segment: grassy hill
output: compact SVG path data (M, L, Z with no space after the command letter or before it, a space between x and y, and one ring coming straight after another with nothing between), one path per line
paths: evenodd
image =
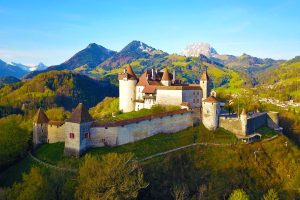
M14 107L21 108L24 110L29 110L37 108L41 106L47 108L58 106L59 107L61 106L69 110L75 107L79 102L83 102L88 108L95 105L107 96L117 96L117 88L106 81L100 81L81 74L69 71L51 71L49 72L40 74L32 79L24 82L4 86L0 91L0 106L7 107Z
M219 129L215 132L209 132L202 126L192 128L173 134L159 134L149 138L133 143L111 148L107 147L91 149L88 153L94 156L100 156L112 152L122 153L129 152L133 152L138 160L153 154L196 142L230 144L229 146L220 146L200 145L153 158L140 163L143 169L146 181L150 184L148 187L140 192L138 199L173 199L172 194L175 188L184 187L190 199L196 198L201 187L205 199L220 199L227 198L232 191L237 188L242 188L250 195L251 199L260 199L268 189L273 188L279 192L281 198L288 199L294 199L299 197L300 178L300 149L284 136L280 136L270 141L260 142L246 145L237 143L235 137L223 129ZM64 158L63 153L64 143L51 144L44 145L34 154L39 158L49 163L60 166L70 168L77 168L84 159ZM28 158L26 159L13 166L0 174L0 178L1 186L6 185L11 185L12 182L20 179L22 172L28 172L30 168L34 166L43 170L45 176L49 176L51 169L47 169ZM66 174L72 182L71 186L76 187L75 174ZM255 158L253 151L258 151ZM69 198L72 199L72 193L69 193ZM64 184L71 184L68 181Z
M259 89L263 91L267 96L274 97L280 100L289 100L291 99L300 102L300 63L296 56L296 58L281 64L282 65L272 67L264 71L257 74L256 79L261 87Z

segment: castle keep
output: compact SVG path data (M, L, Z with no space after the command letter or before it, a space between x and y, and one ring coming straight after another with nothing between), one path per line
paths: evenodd
M181 109L173 111L120 121L106 122L99 122L93 119L82 103L76 107L69 118L63 122L49 120L43 110L39 108L33 123L33 142L35 147L45 143L65 142L64 154L68 156L79 156L89 148L105 146L115 146L137 141L159 133L173 133L183 130L196 124L201 120L205 127L212 131L216 130L218 127L222 127L232 132L241 138L246 137L254 133L257 128L264 126L268 126L274 129L278 129L278 113L274 112L264 113L258 113L249 115L243 110L241 117L233 117L222 114L221 103L217 98L216 93L209 88L210 80L206 70L202 74L200 80L200 84L182 84L180 80L176 79L175 70L172 75L166 68L161 71L154 69L147 71L138 78L129 64L123 72L118 74L119 84L119 109L123 112L129 112L151 107L155 104L180 106Z
M118 74L119 84L119 109L124 112L137 111L144 108L151 108L154 104L165 105L170 105L186 107L192 108L200 108L202 100L207 98L210 92L209 87L209 79L206 71L204 71L202 75L200 80L200 84L182 84L180 80L176 79L175 71L171 74L166 67L161 71L156 70L158 69L153 69L144 73L138 79L130 65L128 65L123 72Z

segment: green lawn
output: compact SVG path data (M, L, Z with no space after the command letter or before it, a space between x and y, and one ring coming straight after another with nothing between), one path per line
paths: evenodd
M106 122L109 121L118 121L123 120L136 118L150 115L154 114L163 113L170 111L178 110L181 108L177 106L162 106L156 105L149 109L142 109L138 111L134 111L126 113L122 113L120 114L116 113L115 117L110 116L110 115L106 117L99 120L100 121Z
M260 134L262 135L261 139L263 139L270 138L278 134L277 132L272 129L268 127L263 127L259 129L255 132L261 133Z

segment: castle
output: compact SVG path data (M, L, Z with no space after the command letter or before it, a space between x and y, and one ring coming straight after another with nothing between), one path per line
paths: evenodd
M231 116L222 114L221 103L217 98L215 92L210 90L210 79L206 70L202 74L200 80L200 84L182 84L180 80L176 79L176 72L170 73L166 68L161 71L154 69L147 71L138 78L135 74L130 65L128 65L123 72L118 74L119 86L119 107L120 111L125 112L137 111L141 109L150 108L154 105L172 105L180 107L178 110L141 117L127 120L107 122L100 122L93 119L82 103L77 106L67 120L63 121L55 121L49 120L43 110L39 108L33 123L33 141L35 148L41 144L46 143L64 142L65 146L64 150L64 154L68 156L79 156L89 148L105 146L116 146L140 140L159 133L173 133L187 128L193 126L201 121L207 129L214 131L220 126L236 134L238 137L249 141L257 128L264 126L268 126L274 129L279 129L278 122L278 113L274 112L262 113L257 113L250 115L246 114L244 109L240 117L236 116Z
M209 84L209 79L206 69L202 74L200 80L200 84L182 84L180 80L176 79L176 72L170 73L166 67L161 71L156 70L158 69L153 69L144 73L138 79L130 65L128 65L124 70L124 72L118 74L119 84L119 109L124 112L137 111L144 108L151 108L154 104L165 105L171 105L183 107L187 107L192 109L201 107L202 100L207 98L210 93Z

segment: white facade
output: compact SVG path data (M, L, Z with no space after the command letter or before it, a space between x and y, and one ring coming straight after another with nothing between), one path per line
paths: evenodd
M137 80L130 80L122 79L124 80L119 80L119 101L120 101L119 105L119 109L125 113L128 112L134 111L135 109L136 88L136 86Z

